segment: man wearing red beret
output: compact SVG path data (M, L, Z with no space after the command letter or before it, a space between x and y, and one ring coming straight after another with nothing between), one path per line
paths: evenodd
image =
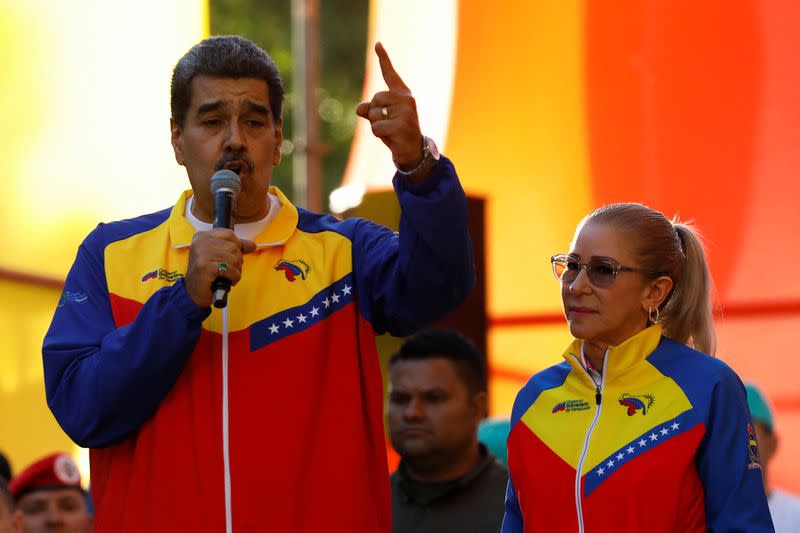
M70 456L62 453L56 453L43 458L29 466L12 479L9 485L9 490L15 502L16 510L15 522L22 522L22 533L41 533L55 531L70 533L90 533L93 529L93 522L88 510L86 495L81 485L81 478L76 464Z

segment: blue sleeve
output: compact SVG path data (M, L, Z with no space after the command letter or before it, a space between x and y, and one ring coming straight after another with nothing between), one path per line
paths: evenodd
M179 377L200 335L202 322L211 310L198 308L190 298L181 280L154 293L144 305L133 322L117 329L112 313L103 260L102 224L82 244L65 283L64 291L43 344L43 362L48 405L64 431L78 444L85 447L102 447L120 441L150 418Z
M402 212L399 235L384 227L367 221L360 221L353 240L353 250L356 281L359 287L359 304L377 332L388 332L394 335L406 335L441 318L461 304L474 285L475 275L471 242L468 230L466 197L451 162L443 157L435 166L433 172L423 183L414 184L396 175L394 185Z
M515 488L513 483L513 479L509 475L509 481L507 487L505 502L505 512L500 533L522 533L524 529L524 523Z
M752 428L744 387L736 374L726 366L722 376L713 388L709 410L707 431L698 451L697 468L705 493L707 528L715 533L730 533L737 532L758 533L774 531L766 497L754 434L750 435Z

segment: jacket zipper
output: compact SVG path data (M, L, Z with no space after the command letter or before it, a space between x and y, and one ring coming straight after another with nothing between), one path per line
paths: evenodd
M228 397L229 383L228 374L229 360L228 337L229 330L228 311L231 305L231 297L229 293L228 300L228 305L222 309L222 425L223 447L224 491L226 533L232 533L232 516L231 483L229 441L229 404ZM256 245L258 249L276 247L284 244L286 240Z
M586 433L583 446L576 471L575 492L577 517L578 516L579 533L584 533L585 529L582 510L581 485L581 481L583 466L588 450L591 437L600 415L602 406L602 395L606 374L606 369L609 351L607 348L603 363L603 369L599 385L584 366L582 360L577 361L590 379L595 385L596 413ZM584 356L583 345L581 345L581 360Z
M228 313L230 302L230 294L229 296L229 305L222 309L222 355L221 359L222 367L222 423L224 482L225 513L226 533L232 533L231 487L229 442L229 416L228 393Z

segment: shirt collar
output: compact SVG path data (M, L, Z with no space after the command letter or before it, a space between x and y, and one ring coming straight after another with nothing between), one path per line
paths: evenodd
M254 240L258 247L280 246L284 244L295 231L299 218L298 210L278 188L273 186L268 191L277 197L280 203L281 207L274 219L267 226ZM176 248L189 247L191 244L195 229L185 217L186 200L193 194L191 189L183 192L173 208L167 221L169 229L172 246Z
M663 330L661 324L655 324L636 334L617 346L609 348L606 353L605 371L605 379L606 383L624 374L630 369L646 359L659 345ZM562 355L574 370L584 377L594 389L595 385L581 363L581 346L583 341L576 338Z
M408 475L404 460L400 461L397 472L399 486L410 500L419 505L427 505L473 483L496 459L488 451L485 445L479 442L479 459L476 465L464 476L458 479L444 482L426 483L415 480Z

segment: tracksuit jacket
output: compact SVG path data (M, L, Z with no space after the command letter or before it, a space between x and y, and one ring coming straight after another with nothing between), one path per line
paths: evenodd
M274 187L282 205L276 217L256 239L258 250L245 256L241 282L231 289L226 309L198 308L189 297L183 282L194 229L184 216L187 191L170 210L98 226L81 244L43 347L47 402L61 426L77 444L91 448L91 478L98 532L391 532L391 504L383 425L383 390L374 339L376 332L408 333L439 318L459 304L475 281L466 217L466 199L451 163L442 157L425 183L414 184L396 176L395 187L402 210L399 234L362 219L339 220L296 208Z
M596 384L582 364L582 341L575 340L563 354L565 361L536 374L516 396L508 444L510 478L502 533L535 532L646 532L650 533L723 532L761 533L773 531L762 481L758 453L743 386L737 375L722 362L662 336L662 327L655 324L607 352L601 381Z

